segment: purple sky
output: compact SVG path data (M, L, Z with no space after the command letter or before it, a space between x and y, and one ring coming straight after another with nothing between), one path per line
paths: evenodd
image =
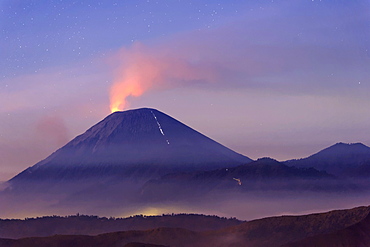
M307 156L337 142L361 142L370 145L370 0L336 1L332 0L240 1L225 0L163 1L72 1L0 0L0 180L6 180L40 160L109 114L111 88L114 83L135 80L136 85L142 89L141 96L128 96L126 108L152 107L162 111L229 147L252 158L267 156L282 160Z

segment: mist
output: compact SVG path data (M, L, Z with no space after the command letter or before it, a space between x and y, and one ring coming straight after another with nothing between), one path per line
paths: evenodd
M296 215L323 212L335 209L353 208L357 206L370 205L370 196L366 191L342 190L335 191L331 190L316 191L307 189L287 188L273 188L277 184L271 183L268 189L250 189L245 191L229 189L201 190L196 186L186 183L186 188L176 194L171 190L157 197L147 197L143 191L142 182L134 181L121 182L117 181L108 183L103 181L97 183L92 180L86 180L82 182L65 182L51 186L45 183L38 188L39 192L35 192L36 187L30 183L31 191L12 193L10 187L0 193L0 218L20 218L50 215L73 215L77 213L88 215L95 215L109 217L127 217L133 215L156 215L176 213L191 213L211 215L217 215L221 217L235 217L241 220L251 220L269 216ZM296 187L293 183L291 187Z

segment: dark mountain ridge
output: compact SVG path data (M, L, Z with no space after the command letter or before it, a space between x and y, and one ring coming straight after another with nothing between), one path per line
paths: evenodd
M244 165L207 171L173 173L165 175L159 178L148 181L141 190L142 198L146 200L152 199L157 200L187 198L187 196L202 196L210 192L224 192L228 191L241 192L271 190L311 190L328 191L332 190L345 189L346 187L342 185L331 175L323 171L319 171L313 168L302 168L290 167L282 163L270 158L262 158Z
M313 238L322 234L335 234L340 233L344 234L337 245L325 245L325 240L318 245L286 245L289 246L315 246L319 247L324 246L337 247L368 246L369 226L368 222L370 209L369 207L359 207L346 210L336 210L324 213L313 214L298 216L289 216L271 217L243 223L238 225L217 230L197 232L175 227L168 228L164 227L141 231L134 230L130 231L107 233L94 236L74 235L57 235L39 238L24 238L16 240L10 239L0 239L0 245L5 247L16 247L20 246L24 247L63 246L87 246L91 247L100 246L110 247L117 246L123 246L130 243L136 242L161 245L183 247L201 247L205 246L226 247L242 246L261 247L278 247L299 241L303 241L307 238ZM350 238L343 238L343 236L350 236ZM357 245L360 240L361 245ZM329 244L331 239L328 239Z
M366 170L370 170L368 166L370 165L370 147L367 146L361 143L354 143L350 144L342 143L337 143L310 156L305 158L285 161L284 163L289 166L302 167L308 168L313 167L321 171L326 171L329 173L339 176L347 176L351 174L356 175L356 170L360 168ZM361 173L357 173L359 175Z
M315 213L306 215L290 216L291 215L264 218L243 223L237 226L227 228L215 231L219 233L222 237L222 232L228 234L233 234L237 237L239 244L247 246L260 247L267 247L280 246L286 243L292 242L320 234L324 234L334 232L353 225L365 219L370 212L370 206L365 207L358 207L350 209L338 210L334 210L322 213Z
M29 237L40 237L56 235L95 235L112 232L134 230L147 230L162 227L168 227L183 228L195 231L202 231L217 230L223 228L237 225L244 222L233 218L229 218L214 216L195 214L167 214L169 215L153 216L137 215L124 218L111 218L83 215L75 215L63 217L59 216L49 216L34 218L28 218L23 220L17 219L0 219L0 238L11 238L13 239Z
M311 167L309 168L302 168L290 167L274 159L265 157L251 162L247 164L234 167L223 168L209 171L200 171L184 173L176 173L164 175L161 179L166 179L175 178L181 176L187 177L191 176L195 179L220 178L225 178L229 180L235 177L242 177L247 180L252 179L252 180L271 179L302 178L312 178L316 179L321 178L332 178L333 176L325 172L321 172Z
M370 246L370 214L368 214L366 218L355 224L340 230L335 231L330 233L322 234L305 238L305 239L284 245L283 247L309 247L313 246L318 247L366 247Z

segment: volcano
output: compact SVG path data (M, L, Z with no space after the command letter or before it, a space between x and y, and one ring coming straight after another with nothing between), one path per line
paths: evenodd
M70 180L108 176L125 177L129 176L152 177L166 174L170 172L207 170L233 166L248 163L251 159L235 152L165 114L157 110L148 108L143 108L112 113L103 120L90 128L83 134L78 136L45 159L30 167L14 177L9 182L14 184L18 181L57 180Z

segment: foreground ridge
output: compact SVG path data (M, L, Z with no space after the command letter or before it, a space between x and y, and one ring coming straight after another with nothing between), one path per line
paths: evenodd
M140 231L136 230L107 233L94 236L72 235L60 235L38 238L24 238L16 240L8 239L0 239L0 245L12 247L19 246L26 246L30 247L37 246L88 246L92 247L99 246L122 246L134 243L144 243L149 244L144 246L156 245L173 246L193 246L197 247L206 246L229 246L278 247L313 246L311 245L298 245L301 243L314 243L316 247L331 246L329 247L340 246L350 247L349 242L363 244L358 246L369 246L370 240L368 236L370 207L360 207L346 210L335 210L330 212L298 216L288 216L272 217L246 222L233 226L217 230L207 231L193 231L176 227L163 227ZM341 238L336 238L336 243L332 245L334 236L340 236L337 234L343 234ZM326 241L320 234L328 234L324 236L333 236ZM317 237L320 241L316 241Z

